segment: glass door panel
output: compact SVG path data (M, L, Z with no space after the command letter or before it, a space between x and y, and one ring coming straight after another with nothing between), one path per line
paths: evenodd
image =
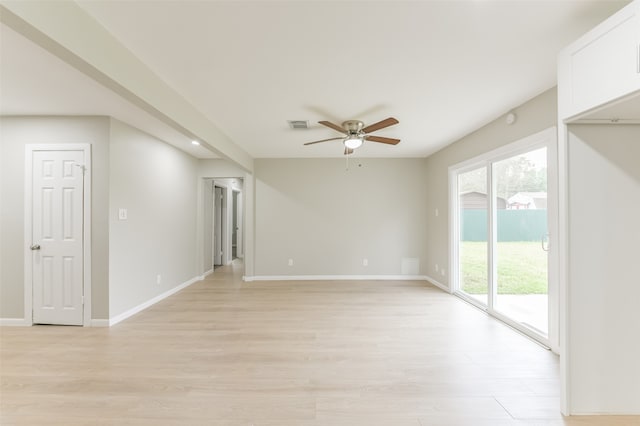
M459 240L458 244L459 250L458 256L459 262L459 290L466 295L485 306L488 304L489 287L488 282L488 212L489 202L487 192L487 167L483 167L458 174Z
M547 147L521 154L493 163L492 175L495 183L496 229L496 241L494 241L494 259L496 263L496 275L495 279L497 290L493 305L494 310L508 317L512 320L544 336L548 336L548 292L547 219Z

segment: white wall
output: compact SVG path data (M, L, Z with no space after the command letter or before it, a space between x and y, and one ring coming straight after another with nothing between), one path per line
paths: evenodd
M569 312L567 337L570 349L568 363L571 412L577 414L605 413L624 414L640 414L640 275L637 270L640 252L640 125L570 125L568 145L569 217Z
M518 117L514 125L508 125L505 120L506 114L432 155L427 158L424 190L427 201L426 257L429 263L424 266L425 274L446 286L450 286L448 269L435 271L435 265L449 265L449 209L448 186L448 168L451 166L526 137L556 125L557 121L556 91L554 87L513 110ZM438 216L434 215L437 208Z
M0 141L1 145L0 170L1 175L0 184L1 211L0 222L0 318L24 318L24 311L24 200L25 144L78 143L87 143L92 145L92 275L92 319L107 319L109 310L108 299L108 279L109 225L108 221L109 121L107 117L1 117L0 122Z
M425 262L424 244L426 225L424 159L362 159L352 158L347 172L345 159L261 159L255 161L255 276L346 275L419 275L423 270L410 267L411 259ZM363 258L368 259L369 265L363 266ZM287 266L290 258L294 261L293 266Z
M196 226L198 194L198 160L173 147L123 123L112 119L111 127L109 220L110 224L109 271L109 314L112 318L200 275L197 266ZM118 208L127 208L128 219L124 221L118 220ZM161 283L157 284L157 274L161 274Z

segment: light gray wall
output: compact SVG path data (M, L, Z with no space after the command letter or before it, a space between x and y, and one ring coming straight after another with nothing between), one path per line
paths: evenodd
M198 161L199 177L206 178L220 178L243 177L247 174L243 169L226 160L220 159L202 159Z
M403 260L418 258L421 263L425 261L424 245L426 225L424 159L352 159L347 172L345 159L260 159L255 161L255 276L301 275L403 275ZM420 268L405 275L421 274ZM294 266L286 265L289 258L294 260ZM363 258L368 258L369 266L363 266Z
M2 146L2 155L0 159L0 193L2 212L0 219L1 236L0 243L0 318L24 318L24 300L24 204L25 144L88 143L92 145L92 313L93 319L107 319L109 310L108 299L108 260L109 243L108 239L109 227L107 214L108 208L109 138L109 120L105 117L1 117L0 122L0 142Z
M198 160L173 147L121 122L112 119L111 123L109 220L110 224L109 271L110 280L109 313L112 318L199 275L196 254L196 209L198 197ZM125 221L118 220L118 208L127 208L129 218ZM162 283L157 285L156 278L160 274Z
M569 161L569 299L568 335L571 351L568 358L572 413L593 413L640 414L640 313L640 277L638 270L640 231L640 125L570 125L568 145Z
M426 256L428 264L423 266L425 274L444 285L449 286L449 220L448 181L448 168L451 166L541 131L557 124L557 113L556 90L554 87L513 110L517 116L517 121L511 125L506 124L505 118L506 114L427 158L426 163L426 174L423 189L427 199L427 223ZM439 265L440 271L435 271L435 264ZM442 268L446 268L443 276ZM436 208L439 214L435 215Z

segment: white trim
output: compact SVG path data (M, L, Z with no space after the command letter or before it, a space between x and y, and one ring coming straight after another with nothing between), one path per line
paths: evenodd
M116 324L142 311L164 299L195 283L204 279L204 274L193 278L177 286L146 301L124 312L113 317L108 320L108 325L111 326Z
M571 370L569 365L571 353L569 329L569 321L571 310L569 299L570 284L569 263L570 256L569 235L569 154L568 127L560 121L558 128L558 150L557 154L558 162L558 259L558 296L559 318L558 342L560 355L560 366L559 370L560 380L560 403L561 413L566 416L573 414L571 380Z
M447 286L432 278L428 276L424 276L425 280L431 284L450 294L453 294L453 291Z
M551 238L555 237L555 241L550 242L548 251L548 345L553 353L560 354L560 300L561 260L562 256L561 251L562 230L563 226L560 221L560 197L559 188L561 184L561 166L559 162L559 154L560 144L556 132L555 142L548 143L547 150L547 193L548 233Z
M84 315L83 322L83 326L90 326L92 314L92 283L91 279L92 273L92 236L91 232L92 228L92 195L91 191L92 185L92 150L90 144L84 144L85 163L84 174L84 222L83 255L84 281L83 296L84 304L83 309Z
M211 275L214 271L213 267L212 269L209 270L204 272L200 277L199 276L200 280L202 280L206 278L207 276Z
M92 319L90 325L92 327L109 327L109 320L107 319Z
M421 275L274 275L272 276L243 276L243 280L248 282L253 281L332 281L355 280L412 280L429 281L428 277Z
M517 154L530 147L540 144L545 144L549 141L557 137L557 133L556 126L552 126L535 134L510 142L500 147L484 153L480 155L453 165L449 166L448 170L457 172L474 169L476 165L490 161L495 162L505 159Z
M24 204L24 243L23 247L24 267L24 281L23 285L24 297L24 306L23 308L24 322L29 325L33 324L33 264L32 254L29 249L32 239L32 219L33 215L32 208L33 186L33 150L29 145L25 145L25 171Z
M243 249L244 251L243 242L243 221L244 215L242 210L243 206L243 191L240 189L236 189L232 188L232 202L233 204L234 193L239 193L236 197L237 206L236 215L236 219L235 217L237 227L236 236L236 258L244 258ZM233 249L233 240L232 242L232 251ZM244 181L243 183L243 189L244 187ZM233 207L232 210L233 213Z
M23 318L0 318L0 326L31 326L32 324L27 321Z
M239 178L213 178L213 198L215 203L215 189L216 186L222 189L222 193L223 199L221 208L222 212L222 229L221 242L223 249L224 247L221 261L221 265L226 266L230 265L232 262L232 232L230 232L233 225L232 216L233 209L232 206L232 195L234 187L229 180ZM215 233L215 204L214 205L213 224ZM213 241L214 245L215 248L215 241Z
M85 143L72 143L68 144L25 144L25 180L24 203L24 321L26 325L33 325L33 304L32 253L29 248L32 243L32 203L33 175L32 160L34 151L83 151L84 156L83 195L83 289L83 326L91 326L91 320L91 231L92 225L91 220L92 216L91 205L91 190L92 184L91 173L92 167L91 144Z

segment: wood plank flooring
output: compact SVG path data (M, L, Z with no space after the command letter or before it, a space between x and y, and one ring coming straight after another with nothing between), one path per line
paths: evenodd
M558 357L463 302L423 282L398 281L294 282L241 282L239 266L217 269L215 274L112 328L92 328L39 326L0 328L0 425L202 425L241 426L382 425L405 426L470 425L477 426L536 425L640 425L640 417L574 417L564 420L559 413Z

